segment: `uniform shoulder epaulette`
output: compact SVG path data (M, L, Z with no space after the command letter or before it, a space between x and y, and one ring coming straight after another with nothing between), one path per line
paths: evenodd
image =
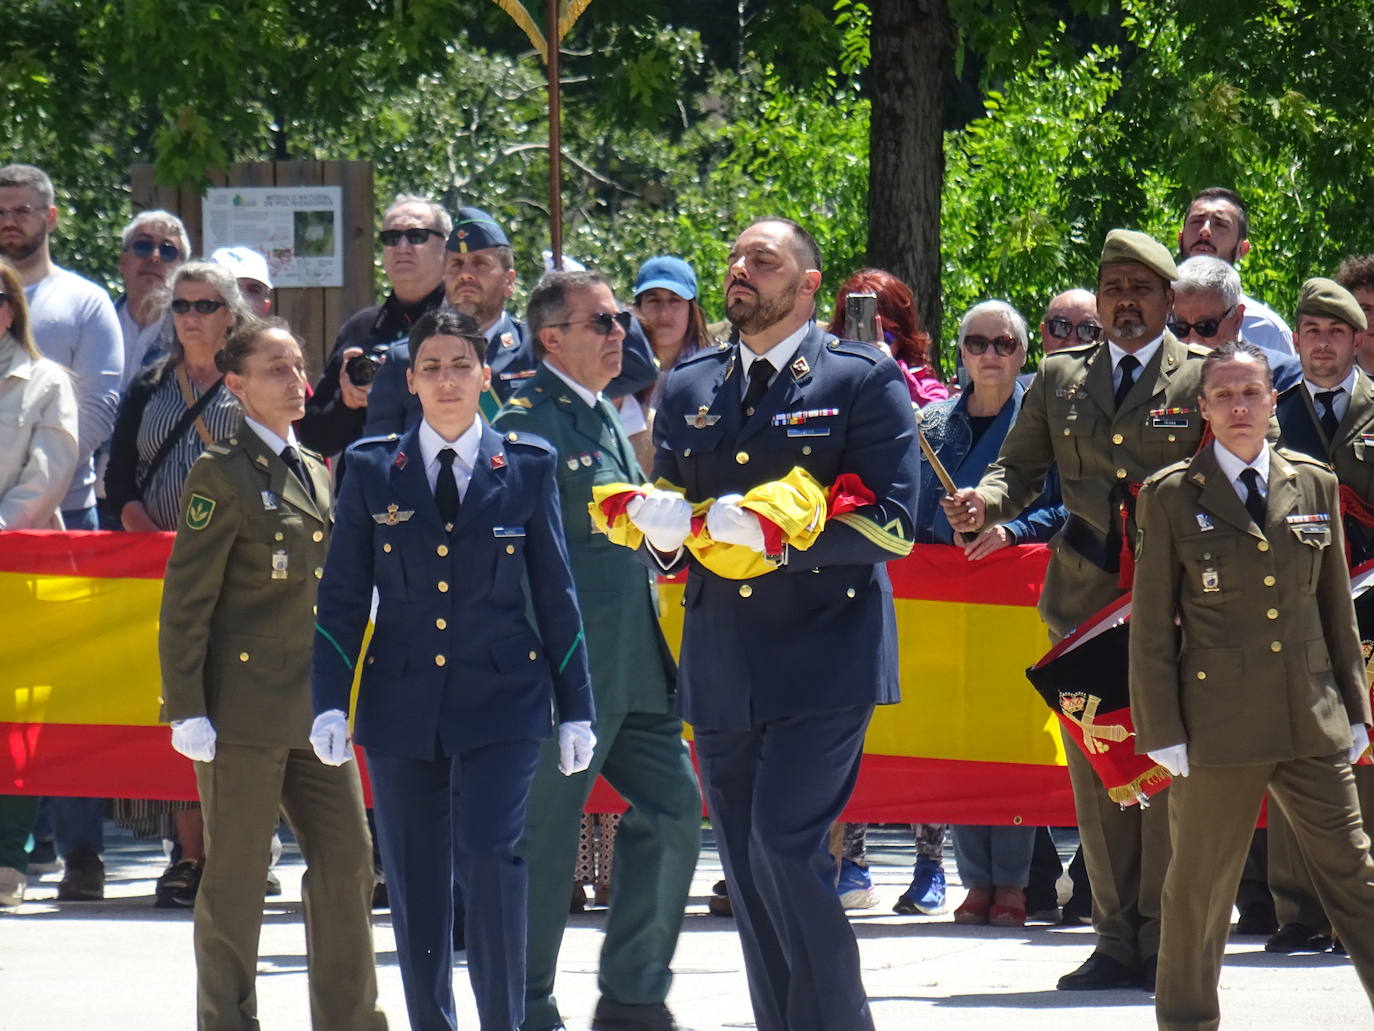
M722 360L728 357L732 352L732 345L721 340L712 345L704 347L673 367L680 368L713 360Z
M827 348L829 352L863 359L870 364L876 364L883 356L882 352L872 343L837 338L827 342Z
M1190 356L1205 359L1212 349L1211 348L1192 343L1189 343L1185 345Z
M1147 476L1143 482L1145 486L1156 484L1171 476L1185 472L1190 466L1192 456L1188 456L1159 470Z
M223 443L216 442L205 449L202 456L209 456L213 458L215 456L225 456L232 453L232 448Z
M1048 361L1057 360L1061 357L1066 358L1086 359L1096 352L1100 347L1105 346L1104 342L1099 340L1065 346L1057 348L1048 354L1043 355L1041 359L1041 366Z
M323 455L312 449L301 446L298 442L297 448L301 453L309 456L320 462L324 462L325 460Z
M542 387L531 383L522 388L507 399L503 407L503 411L516 410L530 410L550 400L552 395Z
M503 441L508 446L523 446L542 452L556 455L557 449L542 437L532 433L512 430L507 430L503 435Z
M388 434L359 438L350 445L350 449L366 447L392 443L399 439L399 434L393 433Z
M1276 447L1275 451L1291 464L1305 464L1329 470L1332 468L1330 463L1312 456L1307 453L1285 447Z

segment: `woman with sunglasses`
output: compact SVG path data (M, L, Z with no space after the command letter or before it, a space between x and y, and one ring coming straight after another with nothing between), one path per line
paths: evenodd
M864 269L852 275L841 285L828 331L842 338L853 338L852 330L845 325L846 302L850 293L874 293L877 298L877 326L882 345L894 359L903 373L913 403L920 406L949 398L949 391L930 362L931 337L922 328L913 293L907 285L891 273L878 269Z
M243 414L239 401L224 387L214 359L232 331L251 317L230 270L209 262L192 262L180 266L172 276L170 309L174 332L167 356L149 366L134 382L121 405L112 438L106 480L106 500L126 531L151 532L176 530L182 511L180 500L184 479L207 446L240 430ZM181 856L158 880L155 905L165 908L193 906L204 856L199 806L192 802L116 802L115 819L142 837L155 839L168 836L164 818L171 812Z
M958 487L977 485L1018 414L1025 389L1016 378L1027 356L1027 325L1021 314L1005 301L993 300L978 303L962 317L958 337L961 359L971 383L957 399L933 403L919 413L920 428ZM1035 834L1034 827L955 826L952 835L961 881L970 891L955 913L956 923L1023 926L1026 917L1024 888L1027 884ZM987 528L968 541L954 533L937 502L946 494L924 452L921 457L921 489L915 528L916 542L961 546L971 562L1013 544L1048 541L1062 526L1068 514L1060 502L1057 477L1051 472L1041 497L1015 520Z

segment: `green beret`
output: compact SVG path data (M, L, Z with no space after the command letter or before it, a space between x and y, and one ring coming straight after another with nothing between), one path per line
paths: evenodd
M1101 254L1099 269L1107 264L1137 263L1145 266L1171 284L1178 276L1178 270L1173 257L1167 248L1148 235L1140 232L1122 229L1113 229L1108 233Z
M1322 316L1340 320L1360 331L1367 330L1367 319L1359 304L1350 292L1331 279L1316 276L1306 281L1300 291L1297 308L1298 319L1305 315Z

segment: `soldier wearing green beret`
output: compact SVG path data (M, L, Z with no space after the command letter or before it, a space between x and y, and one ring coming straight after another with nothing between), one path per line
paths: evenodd
M1147 475L1197 450L1204 426L1196 405L1204 349L1184 346L1165 327L1178 270L1167 248L1143 233L1118 228L1109 232L1101 252L1096 297L1105 340L1054 351L1041 365L997 459L978 484L941 501L954 530L969 531L1014 518L1038 496L1050 465L1058 465L1069 522L1051 545L1053 553L1038 607L1056 641L1129 589L1129 553L1122 544L1133 539L1134 492ZM1059 980L1060 990L1083 990L1152 985L1159 939L1159 898L1169 853L1167 791L1155 796L1152 806L1123 809L1111 800L1083 754L1071 743L1066 749L1085 861L1093 891L1093 923L1098 936L1095 952L1077 969Z

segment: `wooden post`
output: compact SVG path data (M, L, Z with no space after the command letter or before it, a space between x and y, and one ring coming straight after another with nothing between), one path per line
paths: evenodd
M554 269L562 269L561 238L561 134L559 50L560 42L558 27L558 0L547 0L547 24L546 39L548 83L549 123L549 166L550 222L552 263Z

